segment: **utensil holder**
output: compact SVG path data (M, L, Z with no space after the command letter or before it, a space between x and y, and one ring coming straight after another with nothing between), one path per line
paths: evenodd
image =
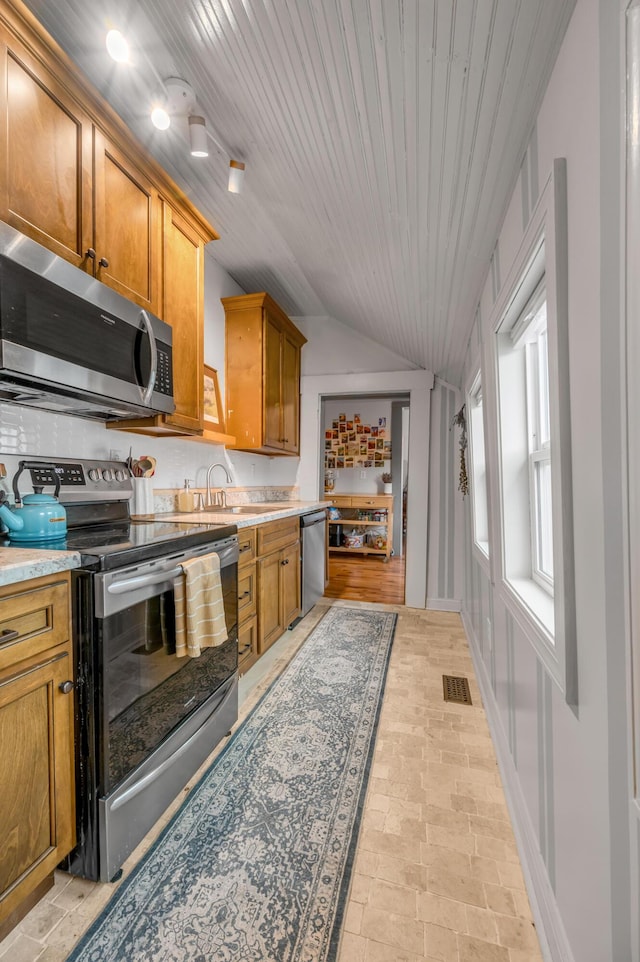
M154 512L153 483L151 477L132 477L133 491L133 495L131 513L131 518L143 518L153 516Z

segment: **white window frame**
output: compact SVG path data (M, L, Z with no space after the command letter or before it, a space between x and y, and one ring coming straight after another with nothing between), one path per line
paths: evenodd
M487 473L486 438L484 423L484 406L482 392L482 372L478 370L466 395L466 405L469 436L470 441L471 495L473 542L482 562L486 565L490 557Z
M498 592L565 695L568 705L577 706L577 655L573 537L570 398L569 381L566 189L566 162L562 159L554 161L553 171L542 192L491 315L489 328L494 334L495 411L490 412L497 426L497 509L492 518L493 568ZM527 411L527 378L524 352L513 349L524 344L529 333L526 307L542 280L546 289L549 406L553 548L553 587L533 575L536 565L531 543L531 511L528 484L522 484L522 470L529 480L537 462L548 456L544 447L532 447ZM506 448L516 434L520 448L515 459Z

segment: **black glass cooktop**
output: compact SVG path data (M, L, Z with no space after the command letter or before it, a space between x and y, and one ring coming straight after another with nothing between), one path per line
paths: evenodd
M106 570L138 563L209 542L217 541L237 533L237 525L229 524L221 525L155 521L151 522L126 521L114 524L104 524L69 529L64 539L30 542L11 541L7 536L1 536L3 546L37 549L78 551L82 556L83 566L98 570Z

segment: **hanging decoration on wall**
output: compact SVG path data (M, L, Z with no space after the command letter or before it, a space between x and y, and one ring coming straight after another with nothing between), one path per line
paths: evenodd
M458 488L464 498L468 493L468 479L466 463L467 435L467 430L465 414L465 404L461 408L453 418L452 425L460 428L459 448L460 450L460 460L459 483Z
M364 424L359 413L354 413L353 417L348 419L346 413L341 413L332 423L332 427L325 430L325 470L379 467L383 467L385 462L391 460L391 442L388 437L386 417L379 417L376 424Z

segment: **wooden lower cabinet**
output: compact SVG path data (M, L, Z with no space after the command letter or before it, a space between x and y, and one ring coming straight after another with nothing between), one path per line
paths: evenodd
M238 532L239 550L238 573L238 667L240 675L244 674L258 659L257 625L256 528L240 528Z
M267 523L258 529L257 591L258 623L258 654L263 654L282 634L300 613L301 594L300 565L299 517ZM260 556L261 547L269 552Z
M4 936L32 905L32 898L75 844L75 815L73 721L73 662L69 626L69 575L65 574L0 588L0 794L0 822L3 834L3 854L0 863L0 939Z
M267 649L275 642L301 613L301 590L299 516L239 529L238 598L238 658L240 675L248 670Z

